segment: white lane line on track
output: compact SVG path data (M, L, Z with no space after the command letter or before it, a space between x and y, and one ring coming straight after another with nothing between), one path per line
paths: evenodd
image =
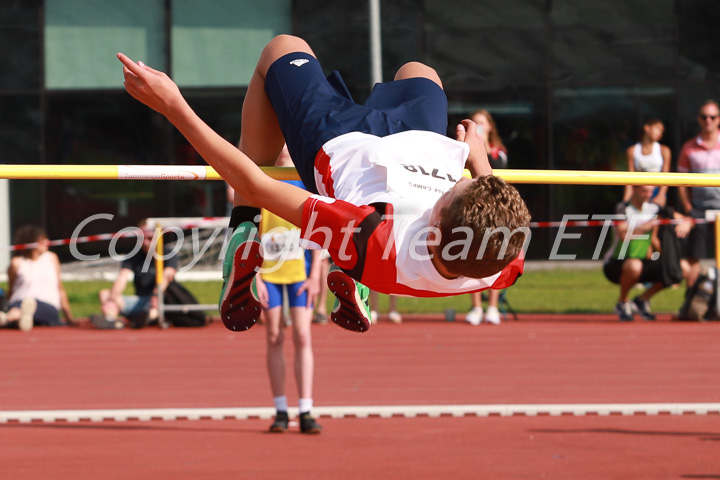
M592 415L684 415L688 414L697 415L720 414L720 403L617 403L615 404L517 404L483 405L404 405L382 406L330 406L313 408L313 414L317 417L342 418L347 417L363 418L372 417L388 418L393 417L405 417L409 418L421 416L433 417L446 416L458 417L469 416L506 416L523 415L527 416L546 415L550 416L571 415L575 416ZM250 408L167 408L121 409L57 410L40 410L0 411L0 423L16 422L23 423L35 422L120 421L136 420L143 421L159 420L246 419L254 418L265 419L274 418L275 408L267 407ZM289 413L293 416L298 416L297 408L291 408Z

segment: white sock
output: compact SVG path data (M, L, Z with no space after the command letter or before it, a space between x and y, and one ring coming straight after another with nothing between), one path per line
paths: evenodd
M307 413L311 411L313 407L313 399L311 398L300 398L299 401L299 412L302 413Z
M283 395L284 396L278 396L273 398L276 410L279 411L287 412L288 410L288 404L287 397Z

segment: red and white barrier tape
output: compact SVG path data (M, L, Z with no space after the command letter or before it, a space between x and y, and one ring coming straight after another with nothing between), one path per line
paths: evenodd
M91 242L112 240L114 238L126 238L135 237L142 233L138 230L128 230L130 231L112 233L100 234L64 239L53 240L49 241L49 247L69 245L73 243L87 243ZM190 222L170 225L164 224L163 228L178 228L182 230L188 230L194 228L217 228L219 222L223 222L223 226L227 224L227 217L205 217ZM0 250L17 251L29 249L38 247L38 242L33 243L19 244L4 247L0 246ZM148 227L154 228L155 223L161 219L154 219L148 222Z
M102 234L79 237L72 239L62 239L49 241L49 247L67 245L73 243L85 243L97 241L110 240L116 235L120 238L133 237L137 236L137 232L128 232L118 235L118 233L112 234ZM33 243L19 244L2 248L11 251L16 251L35 248L39 246L38 241Z
M607 224L612 225L623 222L625 220L580 220L576 221L529 222L529 228L546 228L569 227L594 227L603 226ZM716 220L694 219L687 218L689 219L659 219L655 221L659 225L670 225L683 223L685 221L690 220L697 224L703 224L714 223Z

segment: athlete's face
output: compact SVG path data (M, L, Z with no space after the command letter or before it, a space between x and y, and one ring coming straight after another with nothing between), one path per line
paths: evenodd
M453 200L464 193L467 188L471 185L472 180L466 177L462 177L454 186L440 197L432 209L429 220L429 226L435 226L439 225L441 216L440 216L443 209L449 207Z

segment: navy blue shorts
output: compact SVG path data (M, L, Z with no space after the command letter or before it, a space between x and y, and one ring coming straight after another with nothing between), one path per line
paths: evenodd
M307 189L313 193L317 193L314 177L314 162L317 154L326 142L341 135L352 132L361 132L381 137L410 130L430 131L443 135L447 135L447 98L443 90L434 82L425 78L412 78L375 85L365 105L359 105L355 103L337 71L326 77L317 59L308 53L290 53L278 59L270 67L265 78L265 90L275 111L290 154L301 178Z

